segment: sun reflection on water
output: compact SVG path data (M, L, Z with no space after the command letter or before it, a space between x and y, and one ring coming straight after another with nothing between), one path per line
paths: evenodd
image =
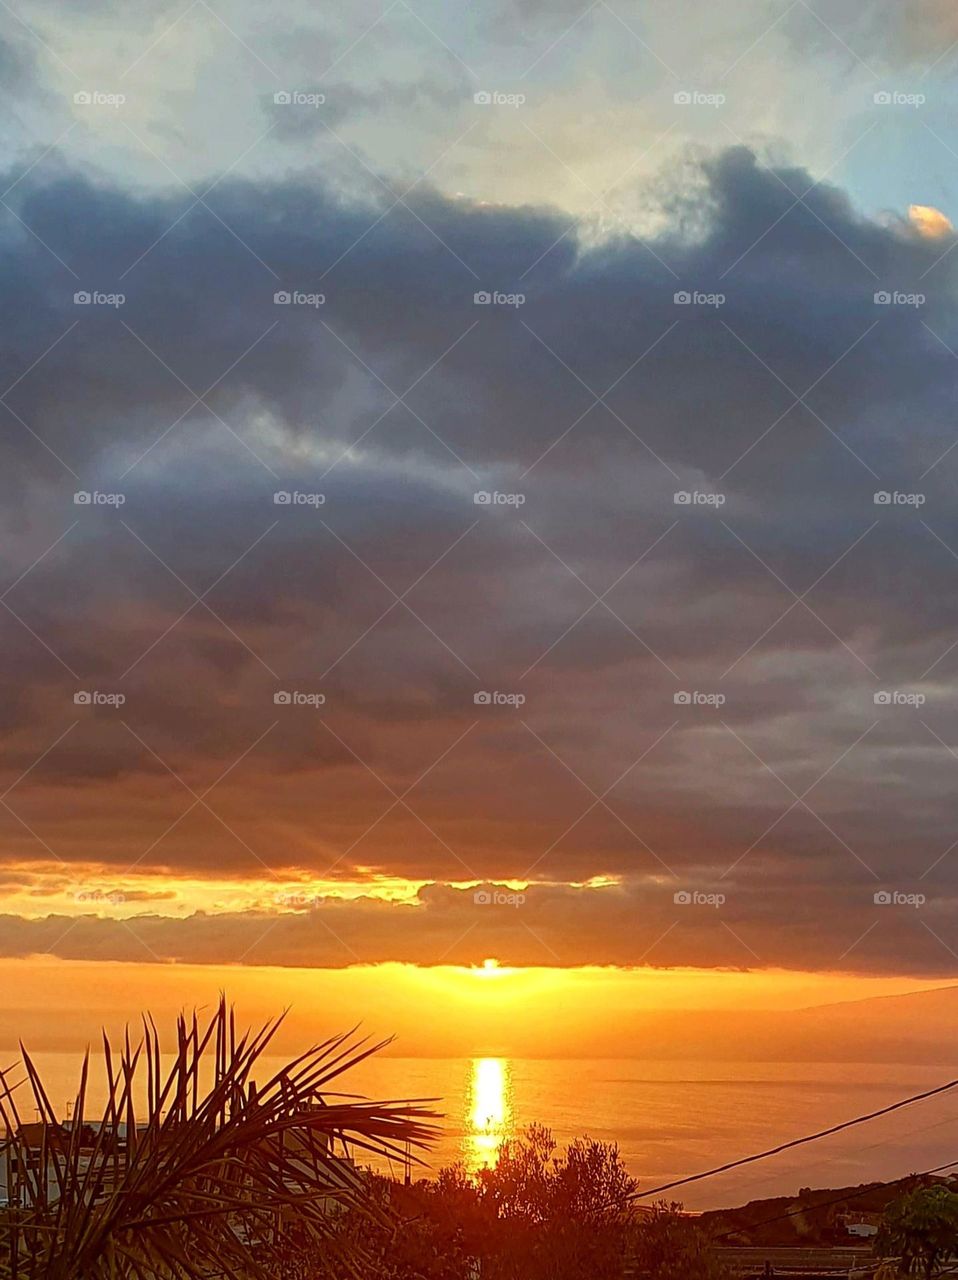
M494 1164L501 1145L513 1132L513 1110L511 1064L507 1058L478 1058L472 1060L467 1091L467 1130L464 1142L464 1156L467 1169L471 1172Z

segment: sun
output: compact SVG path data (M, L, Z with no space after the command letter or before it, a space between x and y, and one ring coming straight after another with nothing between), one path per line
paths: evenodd
M487 979L500 977L509 971L502 968L499 961L495 958L490 957L483 960L481 965L473 969L476 976Z

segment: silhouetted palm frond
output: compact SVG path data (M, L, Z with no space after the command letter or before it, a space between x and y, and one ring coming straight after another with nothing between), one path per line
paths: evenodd
M207 1025L180 1017L173 1063L164 1069L159 1035L151 1018L144 1019L144 1040L133 1046L128 1033L118 1054L103 1035L107 1101L95 1120L88 1115L89 1054L84 1058L72 1120L58 1121L35 1063L21 1045L23 1081L0 1069L0 1117L7 1131L0 1162L7 1175L9 1206L0 1208L0 1280L193 1280L216 1277L254 1280L278 1275L279 1244L292 1240L328 1262L342 1276L362 1274L362 1257L342 1256L334 1226L335 1207L342 1202L371 1215L382 1212L369 1195L365 1176L335 1148L404 1161L409 1146L422 1147L435 1137L434 1113L418 1103L344 1100L327 1092L340 1076L383 1047L346 1033L314 1046L257 1087L254 1074L283 1019L276 1019L257 1032L237 1036L232 1010L222 1000ZM15 1092L25 1085L40 1116L37 1124L23 1124Z

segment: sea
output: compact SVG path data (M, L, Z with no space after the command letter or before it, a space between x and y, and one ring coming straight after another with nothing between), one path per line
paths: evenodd
M538 1060L501 1058L428 1059L380 1056L360 1064L338 1083L341 1092L379 1100L428 1099L443 1115L440 1138L413 1168L413 1177L433 1176L440 1168L460 1162L471 1172L494 1161L501 1144L535 1122L549 1127L560 1147L579 1135L617 1144L624 1164L651 1197L680 1201L692 1211L743 1204L747 1200L795 1194L802 1187L842 1187L872 1180L889 1180L958 1160L958 1090L902 1108L896 1112L744 1167L657 1193L659 1187L841 1123L948 1081L948 1068L909 1064L684 1062L613 1059ZM77 1055L49 1052L35 1055L51 1100L67 1114L67 1101L76 1090ZM264 1058L258 1077L262 1081L282 1063ZM401 1178L403 1165L395 1162L384 1169ZM22 1119L36 1118L24 1096ZM8 1066L17 1054L8 1050L1 1063Z

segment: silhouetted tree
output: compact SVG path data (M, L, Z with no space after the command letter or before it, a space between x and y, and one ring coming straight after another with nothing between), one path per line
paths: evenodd
M663 1201L653 1205L649 1214L644 1217L634 1237L633 1258L637 1274L650 1280L722 1280L728 1273L715 1256L707 1239L694 1223L682 1216L680 1202L667 1203Z
M625 1170L616 1145L584 1138L573 1141L561 1155L549 1130L536 1125L502 1145L496 1164L471 1176L461 1164L442 1170L434 1180L424 1180L407 1189L387 1179L373 1180L383 1213L372 1219L360 1210L343 1213L338 1224L347 1253L359 1243L376 1262L374 1274L381 1280L565 1280L621 1280L629 1267L644 1280L718 1280L725 1275L695 1224L680 1214L681 1206L661 1204L648 1209L636 1205L637 1181ZM289 1280L308 1280L329 1274L314 1262L301 1272L290 1272Z
M917 1188L895 1201L886 1210L876 1243L876 1249L882 1253L893 1253L901 1256L900 1274L917 1275L930 1280L946 1261L958 1251L958 1195L943 1186Z

